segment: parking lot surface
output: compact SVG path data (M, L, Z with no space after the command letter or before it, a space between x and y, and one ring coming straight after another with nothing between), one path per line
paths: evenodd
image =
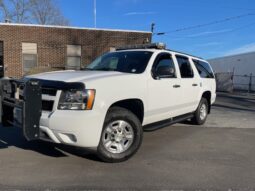
M67 190L100 189L119 189L123 190L138 189L148 190L171 189L228 189L232 188L237 189L246 189L255 188L255 125L254 121L255 107L255 96L245 96L222 94L220 95L205 126L193 126L187 123L178 124L152 132L145 132L143 144L137 154L127 162L114 164L101 163L95 155L81 149L41 142L28 142L24 140L20 131L14 128L0 128L0 189L4 190L9 189L17 189L21 190L34 189L63 189Z

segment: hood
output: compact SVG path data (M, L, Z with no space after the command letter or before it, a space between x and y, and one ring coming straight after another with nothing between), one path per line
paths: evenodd
M62 81L67 82L77 82L81 81L83 82L100 79L102 78L106 78L118 76L128 75L130 74L111 71L80 71L68 70L66 71L60 71L43 73L34 75L28 76L30 78L34 78L46 80Z

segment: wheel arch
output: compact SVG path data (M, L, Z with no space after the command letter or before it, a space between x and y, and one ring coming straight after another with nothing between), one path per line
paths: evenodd
M211 91L205 91L204 93L203 91L202 98L205 98L207 100L208 104L208 113L212 112L211 111L211 98L212 94Z
M127 99L121 100L115 102L111 105L110 106L108 109L109 110L111 108L116 106L124 108L130 111L135 115L136 115L139 120L140 120L141 124L143 123L144 117L144 104L142 100L140 99L135 98L131 99Z

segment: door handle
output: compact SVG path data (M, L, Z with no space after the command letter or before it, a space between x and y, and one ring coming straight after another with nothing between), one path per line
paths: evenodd
M173 85L173 88L180 88L182 86L178 85Z
M192 84L193 88L194 87L198 86L198 84Z

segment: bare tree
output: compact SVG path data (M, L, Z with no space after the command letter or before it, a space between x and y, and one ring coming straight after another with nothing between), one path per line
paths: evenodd
M68 20L64 17L59 8L57 5L57 2L54 0L30 0L32 5L32 7L31 11L32 17L36 23L44 25L50 24L48 25L69 25L69 24Z
M31 21L29 21L30 9L31 5L30 0L8 0L8 2L4 0L0 0L0 8L2 12L3 18L5 20L11 20L12 22L21 23L26 23Z
M11 22L20 23L33 23L45 25L69 25L68 21L63 15L57 4L56 0L0 0L0 8L3 21L4 20L11 20Z
M2 16L4 20L6 20L10 19L10 14L6 6L5 5L4 1L2 0L0 0L0 2L1 16Z

